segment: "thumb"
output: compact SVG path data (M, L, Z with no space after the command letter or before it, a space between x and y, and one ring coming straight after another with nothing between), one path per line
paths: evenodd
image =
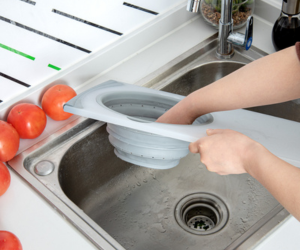
M208 136L214 135L217 134L223 133L223 129L207 129L206 132Z
M199 146L198 148L199 141L196 141L189 144L189 149L191 153L199 153Z

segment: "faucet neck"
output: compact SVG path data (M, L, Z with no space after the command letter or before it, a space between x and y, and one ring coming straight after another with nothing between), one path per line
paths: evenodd
M202 1L199 0L188 0L187 7L187 11L191 12L196 13L199 11L200 2Z
M230 0L222 0L221 5L221 15L220 22L222 22L224 24L231 23L232 21L232 2L234 1Z
M233 47L231 43L227 41L228 36L231 34L233 28L232 17L232 0L222 0L221 5L221 17L219 23L219 44L216 53L218 58L227 59L231 58L234 54L234 52Z

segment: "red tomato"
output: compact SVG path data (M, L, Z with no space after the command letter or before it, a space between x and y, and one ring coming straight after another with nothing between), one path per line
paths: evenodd
M20 241L13 233L6 231L0 231L0 250L21 250L23 249Z
M42 107L45 112L48 116L54 120L59 121L68 119L69 117L73 115L73 114L65 112L63 109L63 105L78 94L70 87L66 85L55 85L46 91L42 99Z
M46 126L47 119L44 111L36 105L27 103L20 103L22 104L18 104L11 109L8 116L7 121L9 123L16 129L20 137L24 139L32 139L37 137L42 133Z
M4 194L8 188L10 184L11 179L9 171L5 165L1 162L0 163L0 196ZM0 249L1 250L1 246Z
M10 160L14 157L18 150L19 146L19 135L13 126L4 121L0 121L0 161L1 161L5 162Z

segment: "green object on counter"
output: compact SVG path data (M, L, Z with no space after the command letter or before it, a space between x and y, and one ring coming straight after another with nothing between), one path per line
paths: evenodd
M51 64L49 64L48 67L52 68L59 71L60 70L62 69L58 67Z
M31 60L35 60L35 57L33 57L29 55L19 51L10 47L0 43L0 47L7 50L22 56Z

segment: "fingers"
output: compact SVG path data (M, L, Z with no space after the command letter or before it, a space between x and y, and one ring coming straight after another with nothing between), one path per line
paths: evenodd
M247 172L245 169L245 165L252 155L248 156L249 152L249 148L253 149L253 142L251 139L240 133L229 129L208 129L206 132L208 136L204 136L195 142L189 144L189 150L193 153L200 153L200 161L206 166L208 171L217 173L221 175L234 174L239 174Z
M201 162L206 168L209 172L215 173L219 175L228 175L228 173L223 171L222 169L216 168L214 164L206 159L203 160L200 156L200 160Z
M208 136L211 136L212 135L224 133L226 130L224 129L207 129L206 132Z
M200 155L200 161L204 164L208 171L216 173L222 175L226 175L229 174L217 165L220 165L217 161L214 156L216 152L211 148L213 143L216 141L214 137L210 137L210 136L219 134L223 134L227 132L230 132L230 130L222 129L207 129L206 133L207 133L208 136L201 138L198 140L194 142L190 143L189 148L190 152L193 153L199 153Z
M201 147L204 141L200 139L194 142L190 143L189 148L190 152L195 153L200 153ZM208 136L209 136L213 135L222 133L225 131L222 129L207 129L206 132Z
M189 144L189 149L191 153L200 153L201 145L200 139L196 141Z

